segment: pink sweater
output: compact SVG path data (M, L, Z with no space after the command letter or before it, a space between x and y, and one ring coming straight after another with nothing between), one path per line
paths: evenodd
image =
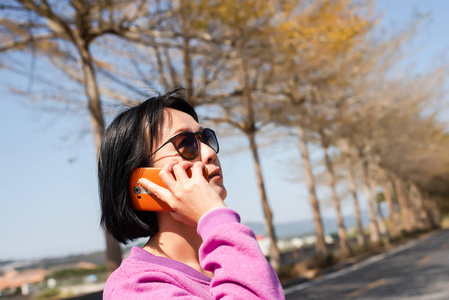
M133 246L130 256L122 262L121 266L109 277L104 290L103 299L156 299L160 300L173 298L188 299L284 299L283 291L276 274L262 253L251 229L244 225L240 224L240 217L236 212L228 208L221 208L212 211L203 216L198 225L198 232L204 241L199 251L200 263L203 269L215 273L212 279L182 263L171 259L155 256L140 248Z

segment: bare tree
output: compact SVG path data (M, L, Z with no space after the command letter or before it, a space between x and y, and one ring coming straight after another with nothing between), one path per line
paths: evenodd
M314 218L315 232L317 239L316 248L319 253L326 254L327 250L324 241L324 230L322 224L318 199L307 147L308 142L320 144L325 154L329 148L328 136L334 134L332 127L336 118L338 107L351 96L345 91L350 90L351 82L355 75L350 61L354 62L356 55L355 47L372 25L373 20L370 18L369 5L362 8L342 1L316 1L316 2L304 4L300 13L292 12L281 15L287 21L277 35L274 40L278 41L277 52L280 73L278 79L278 92L284 95L286 104L285 108L286 116L281 122L290 121L290 126L295 127L298 133L302 159ZM339 237L343 249L347 249L346 234L340 210L340 201L335 190L335 182L331 160L325 155L325 159L330 186L333 192L333 198L339 225ZM322 135L327 130L330 134Z
M341 212L340 198L339 197L336 190L335 174L331 160L328 151L329 146L329 142L326 137L324 130L320 129L319 132L321 139L321 143L324 154L327 176L328 174L328 183L331 188L333 201L337 215L338 231L339 241L342 251L348 253L349 251L347 236L346 231Z
M5 55L12 52L17 53L31 53L35 59L39 59L58 68L67 75L68 81L72 81L82 86L87 100L86 105L89 115L96 149L98 150L105 127L98 76L101 66L99 58L95 53L95 43L107 35L132 37L141 22L151 25L149 20L156 22L165 16L158 11L158 18L151 18L155 14L149 7L148 1L142 1L76 0L68 2L50 2L46 0L33 1L29 0L9 0L3 2L0 6L2 17L0 21L2 32L0 51ZM106 232L106 246L107 268L110 273L119 266L122 258L119 244L110 234ZM57 78L52 79L59 83Z
M316 193L315 181L313 175L307 145L307 141L303 126L297 125L298 134L303 165L305 171L308 190L314 218L315 234L317 239L316 242L316 248L317 252L324 255L327 254L327 248L325 244L324 237L324 230L321 217L320 208L318 200Z
M401 179L397 176L393 174L393 178L395 190L401 209L400 208L401 219L404 229L409 232L416 230L417 222L416 218L406 193L404 185Z
M351 194L354 205L354 214L356 218L357 230L357 241L360 246L365 247L366 243L361 217L358 198L357 194L357 190L354 172L352 158L350 154L345 154L345 159L346 165L348 172L348 177Z
M271 73L263 69L271 67L267 63L270 59L270 45L263 37L263 33L268 33L270 29L269 22L275 13L270 4L256 1L250 1L243 3L236 1L225 1L214 4L203 3L202 12L207 23L213 28L220 28L219 32L211 42L217 46L217 50L225 58L226 66L220 78L224 79L226 86L219 86L212 92L210 88L199 95L197 104L214 106L220 112L215 116L210 115L204 118L207 122L224 123L238 130L248 139L255 169L258 188L264 214L265 228L270 242L269 255L270 263L277 272L280 268L280 255L273 223L273 213L269 204L261 168L261 164L255 135L265 126L258 116L258 109L264 105L256 93L259 83L267 81Z
M375 202L374 204L375 199L373 197L371 188L368 168L368 164L367 160L362 157L364 156L359 153L359 160L361 167L363 176L362 180L362 185L365 196L368 205L370 222L370 238L371 242L376 243L380 243L380 231L379 226L377 222L375 213L374 208Z
M379 175L380 179L379 179L382 185L384 197L388 205L389 214L388 218L389 222L389 231L392 236L396 236L400 233L399 226L399 218L395 203L393 197L394 195L393 190L393 186L392 182L387 173L384 169L378 168Z

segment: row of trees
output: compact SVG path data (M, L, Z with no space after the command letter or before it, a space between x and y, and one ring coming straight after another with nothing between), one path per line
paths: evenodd
M362 185L370 216L370 240L378 243L382 236L396 235L403 230L412 231L438 226L439 211L447 199L449 158L445 154L449 141L444 124L436 117L444 91L445 67L434 68L418 76L396 73L398 64L404 56L405 45L415 32L417 21L403 31L381 32L374 1L322 0L318 1L198 0L192 1L128 0L75 0L67 2L40 0L5 0L0 5L0 65L28 75L30 68L22 63L27 52L33 60L53 66L68 78L66 84L43 70L38 80L51 85L51 99L63 101L63 106L79 107L81 102L87 105L97 148L104 131L104 116L110 108L119 104L133 105L128 94L142 93L145 87L171 87L181 85L187 88L190 101L201 110L203 121L218 123L224 135L230 130L237 130L247 138L254 162L267 233L270 239L270 261L275 269L279 269L279 255L271 210L260 165L259 151L256 136L265 134L266 125L276 129L274 139L286 133L298 139L314 218L317 252L327 254L316 184L308 150L311 144L319 146L324 154L324 165L339 225L338 235L342 251L349 251L347 232L341 213L341 197L337 191L337 179L346 177L357 218L358 242L363 246L366 242L360 216L358 186ZM106 233L108 270L116 269L121 259L120 246ZM389 207L388 221L383 218L376 197L382 194ZM67 90L84 89L85 98Z

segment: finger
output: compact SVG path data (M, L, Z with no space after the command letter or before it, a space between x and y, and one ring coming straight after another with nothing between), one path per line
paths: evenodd
M168 163L167 163L162 169L159 174L160 179L161 179L166 186L168 186L176 183L176 179L173 173L173 167L179 162L173 161Z
M206 180L204 177L204 170L206 167L204 163L200 162L195 162L192 168L192 178L202 178L205 180Z
M193 163L188 161L183 161L173 166L173 172L178 182L184 182L189 179L189 177L186 171L187 169L192 167L193 165Z
M173 167L180 162L176 161L171 161L167 163L166 163L162 169L164 171L171 173L173 172Z
M169 204L168 202L170 199L168 198L172 195L171 194L169 190L156 184L149 180L145 178L140 178L138 181L143 187L153 194L158 198Z

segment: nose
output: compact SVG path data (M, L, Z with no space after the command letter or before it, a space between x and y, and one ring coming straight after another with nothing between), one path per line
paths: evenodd
M201 161L206 164L214 162L217 158L217 154L210 146L205 143L201 141L200 142L200 147Z

